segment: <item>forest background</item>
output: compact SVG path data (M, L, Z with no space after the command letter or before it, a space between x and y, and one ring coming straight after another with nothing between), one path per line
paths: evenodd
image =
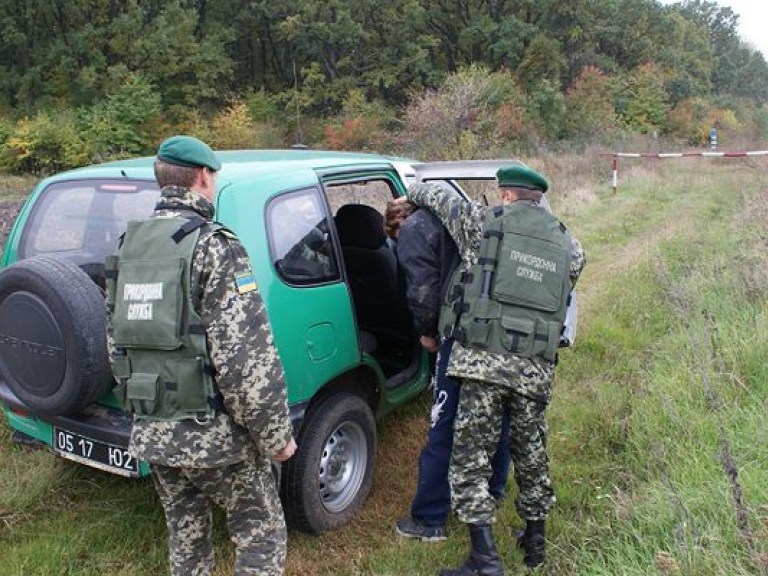
M768 66L762 54L739 38L737 14L708 0L690 0L667 6L655 0L319 0L56 0L0 0L0 171L38 175L100 161L152 153L160 140L173 132L195 134L218 148L269 148L303 144L318 148L372 150L432 160L579 151L589 146L618 147L636 134L645 134L648 145L704 146L710 129L717 127L721 147L747 146L768 138Z
M316 148L367 149L425 159L520 156L552 180L551 205L587 247L589 263L579 284L580 320L578 345L562 357L550 416L553 478L559 499L548 526L549 558L541 573L550 576L768 576L768 363L768 194L768 157L626 161L618 194L607 185L609 162L592 151L705 146L709 129L717 125L721 149L756 149L768 140L768 68L763 56L739 40L737 15L713 2L689 1L665 7L653 0L292 0L0 0L0 240L30 187L45 173L104 160L153 153L160 139L176 131L194 134L221 148L284 147L300 142ZM133 576L164 573L167 566L167 532L151 482L133 482L11 443L11 429L0 420L0 575ZM426 393L380 423L374 489L360 515L346 528L317 537L290 531L286 576L433 575L438 567L458 565L466 556L467 534L452 516L448 542L429 546L394 536L393 523L406 512L416 481L416 459L424 439L432 397ZM511 497L501 509L495 535L509 575L529 574L513 536L520 524ZM216 576L230 573L234 552L219 514L214 539L219 562Z

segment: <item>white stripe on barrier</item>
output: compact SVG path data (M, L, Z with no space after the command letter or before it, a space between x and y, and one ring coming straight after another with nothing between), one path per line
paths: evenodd
M612 185L614 193L616 193L618 184L618 158L657 158L661 159L691 157L708 157L731 158L758 156L768 155L768 150L761 150L759 151L696 151L673 153L668 152L646 153L624 153L620 152L612 153L598 153L602 156L613 156L612 173Z
M662 152L656 153L601 153L601 155L612 156L626 158L668 158L691 157L699 156L704 157L738 157L753 156L768 155L768 151L742 151L724 152L702 151L700 152L690 152L666 153Z

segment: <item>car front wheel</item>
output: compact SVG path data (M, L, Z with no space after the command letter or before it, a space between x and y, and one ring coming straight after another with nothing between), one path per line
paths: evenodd
M338 528L348 523L361 507L371 489L375 457L376 435L375 421L371 409L363 399L353 394L345 393L336 393L324 399L307 414L299 436L297 453L285 464L283 482L284 502L288 521L291 526L300 530L316 534Z

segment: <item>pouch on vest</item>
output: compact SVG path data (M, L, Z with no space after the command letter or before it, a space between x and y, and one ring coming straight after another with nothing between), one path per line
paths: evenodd
M136 413L151 414L155 412L156 405L156 401L158 397L159 375L148 373L133 373L126 383L125 390L125 400L132 412Z
M186 358L169 361L166 367L169 374L173 374L175 381L166 381L165 398L168 404L166 410L179 413L192 414L199 411L201 406L206 406L207 402L206 391L208 387L205 382L209 378L205 372L203 358Z
M564 253L562 247L549 241L536 238L519 238L517 234L506 233L500 247L494 283L492 289L492 297L499 302L519 305L547 312L556 312L563 305L564 291L562 279L564 273L568 271L568 254ZM526 252L522 253L515 247L526 246Z
M182 283L186 264L182 258L181 259L136 260L120 262L116 289L119 296L116 300L114 311L114 338L116 346L122 348L146 348L164 350L172 350L182 346L181 331L183 306Z
M535 321L528 319L506 317L502 316L500 323L503 330L501 337L503 346L512 353L517 354L521 354L533 348L533 342L535 331Z

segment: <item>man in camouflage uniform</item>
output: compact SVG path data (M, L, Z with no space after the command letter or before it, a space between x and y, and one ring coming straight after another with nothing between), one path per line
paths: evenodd
M175 420L136 418L129 446L132 456L151 462L152 479L165 512L169 538L171 572L175 576L204 576L212 574L214 566L212 542L212 503L226 510L228 530L235 545L235 574L282 575L286 552L286 528L270 460L285 461L297 450L288 413L283 369L275 347L265 308L254 281L247 253L235 235L227 230L203 228L193 252L191 267L192 304L205 326L209 358L223 406L209 422L192 419ZM206 144L189 136L175 136L161 143L154 168L162 193L152 218L213 218L219 160Z
M545 546L545 520L555 501L549 470L549 460L546 448L548 431L544 413L551 398L554 363L539 357L524 357L472 348L456 342L449 358L448 374L461 381L461 388L450 471L453 506L461 521L470 526L471 551L464 565L457 569L440 571L442 576L497 576L503 574L503 566L496 550L491 530L495 517L494 501L489 493L490 457L499 439L503 406L511 407L510 439L515 478L518 488L515 504L519 515L526 520L526 529L517 536L525 552L525 563L532 568L544 562ZM480 204L459 202L434 183L411 186L408 196L412 202L433 212L441 221L457 244L465 273L478 262L487 208ZM500 169L497 174L503 203L529 202L537 205L549 184L541 175L526 167ZM569 276L573 284L586 263L584 253L578 241L572 239Z
M385 230L395 244L398 260L405 274L406 295L415 328L423 348L437 355L434 379L434 399L430 414L430 426L425 444L419 456L417 488L411 503L410 516L397 520L396 531L400 536L431 542L445 539L451 499L448 471L453 441L454 423L459 399L459 383L445 374L453 339L447 338L440 342L438 321L441 301L451 275L460 263L458 251L455 243L437 218L427 210L413 210L413 204L391 201L386 205ZM496 502L502 502L506 494L506 484L510 463L508 436L509 415L506 411L502 422L505 429L491 463L493 472L488 488Z

